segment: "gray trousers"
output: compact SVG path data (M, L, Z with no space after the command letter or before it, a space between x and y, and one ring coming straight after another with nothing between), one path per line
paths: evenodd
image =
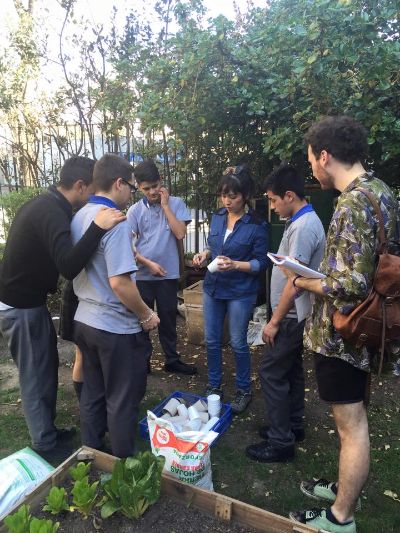
M118 457L123 458L133 455L134 451L135 435L138 419L139 404L145 393L147 380L147 366L151 351L151 344L147 334L143 332L132 334L116 334L97 329L76 321L75 326L75 340L83 355L83 371L84 379L80 403L81 435L83 444L101 450L105 433L108 428L113 454Z
M57 338L51 317L46 306L28 309L10 309L0 311L0 329L8 344L12 357L18 368L22 404L33 447L38 450L44 451L56 446L57 434L54 422L55 418L58 383L58 363Z
M266 349L263 359L260 365L259 374L270 427L268 434L270 443L277 447L292 446L295 441L292 429L299 429L303 427L304 403L304 376L302 360L304 321L298 323L296 319L284 319L274 340L274 347Z

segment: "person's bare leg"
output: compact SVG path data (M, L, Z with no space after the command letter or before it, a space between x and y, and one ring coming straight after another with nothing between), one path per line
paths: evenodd
M72 377L74 388L79 402L82 389L83 379L83 371L82 358L82 354L78 346L75 346L75 357L72 374Z
M331 508L333 514L339 522L343 522L353 519L355 509L357 500L366 481L369 473L370 453L370 447L367 414L365 404L362 402L351 404L336 404L332 405L332 409L339 435L341 445L339 459L339 477L337 485L337 497Z

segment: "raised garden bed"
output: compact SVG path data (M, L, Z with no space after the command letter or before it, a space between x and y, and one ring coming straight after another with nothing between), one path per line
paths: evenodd
M314 528L295 524L288 519L217 493L197 488L179 481L163 473L161 484L161 499L137 520L130 520L119 514L114 515L102 522L93 522L92 517L85 520L77 513L64 513L55 517L46 514L46 518L50 518L61 523L58 532L89 533L99 531L117 531L123 533L132 531L166 533L196 533L200 531L218 533L243 533L262 532L287 533L291 532L304 533L316 532ZM116 458L107 454L83 446L63 463L32 492L10 511L10 515L24 504L30 505L31 513L43 517L41 510L47 495L52 487L65 485L68 475L68 469L79 461L92 461L94 469L108 473L112 471ZM3 521L0 524L0 532L7 531Z

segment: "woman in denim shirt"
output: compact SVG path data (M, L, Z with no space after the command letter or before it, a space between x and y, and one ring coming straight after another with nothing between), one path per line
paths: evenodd
M243 165L236 167L229 167L220 181L217 190L224 207L216 212L212 217L207 249L193 257L194 265L200 265L208 258L214 259L218 257L217 272L207 271L204 282L203 307L207 351L209 383L206 390L206 395L214 393L222 396L222 343L224 319L228 316L229 323L230 343L235 355L236 365L236 395L231 404L233 412L238 413L246 409L251 400L251 364L250 353L247 341L247 330L256 300L259 283L259 274L267 269L268 231L267 223L261 220L247 205L254 191L254 182L247 168Z

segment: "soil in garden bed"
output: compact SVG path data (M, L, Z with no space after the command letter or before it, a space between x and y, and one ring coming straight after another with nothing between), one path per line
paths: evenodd
M72 513L67 512L54 517L48 513L39 513L40 518L51 518L55 521L60 521L58 532L73 533L85 533L110 532L126 533L131 532L150 533L198 533L202 532L225 533L256 533L254 530L224 521L208 515L193 507L183 505L162 495L160 500L146 511L144 515L136 520L131 520L118 513L105 520L100 520L100 510L95 510L95 518L96 528L93 522L93 516L84 521L81 515L76 511Z
M181 503L161 493L160 499L153 505L138 519L130 519L118 512L105 520L101 519L101 508L95 506L89 518L85 519L79 511L65 512L55 515L41 510L45 504L44 502L31 514L39 518L51 519L61 524L57 533L95 533L99 532L116 533L138 532L143 533L204 533L255 533L257 531L248 527L243 527L207 514L201 510L190 505ZM72 505L72 497L71 492L74 483L68 474L64 481L60 485L66 489L69 504ZM93 467L89 475L89 483L99 480L104 473ZM99 482L97 501L100 501L104 493Z

